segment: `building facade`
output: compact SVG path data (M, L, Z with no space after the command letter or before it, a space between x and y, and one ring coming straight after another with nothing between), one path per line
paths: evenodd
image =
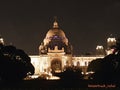
M50 73L55 73L53 72L58 73L64 71L64 67L69 66L73 66L71 65L75 66L79 63L80 66L83 67L83 72L86 72L86 68L91 61L97 58L102 58L103 56L103 55L98 57L96 56L84 56L76 57L74 56L73 58L72 51L73 51L72 46L69 41L64 32L64 31L59 28L58 23L57 21L54 21L53 26L53 28L49 30L48 31L43 41L39 47L39 55L35 56L30 56L31 58L31 63L34 65L35 69L35 74Z

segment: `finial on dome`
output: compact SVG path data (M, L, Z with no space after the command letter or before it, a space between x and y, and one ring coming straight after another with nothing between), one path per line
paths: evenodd
M57 20L57 17L55 15L54 19L53 28L59 28Z

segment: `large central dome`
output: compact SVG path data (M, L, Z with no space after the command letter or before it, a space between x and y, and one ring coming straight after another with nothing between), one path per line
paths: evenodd
M65 32L64 34L63 30L60 29L58 25L57 21L54 21L53 26L53 28L48 31L43 41L43 43L41 43L40 47L39 45L39 53L42 54L46 54L50 51L48 50L56 50L55 46L56 47L57 47L58 50L63 50L64 48L64 52L67 54L71 54L72 52L72 47L68 41L68 39L66 37Z
M65 34L62 30L58 29L51 29L47 32L46 37L51 37L55 35L57 36L64 37L65 37Z
M62 31L64 30L59 29L58 23L55 21L53 24L53 28L48 31L44 40L44 44L47 45L51 40L56 39L56 40L59 39L60 40L67 45L68 43L68 39L66 37L64 32Z

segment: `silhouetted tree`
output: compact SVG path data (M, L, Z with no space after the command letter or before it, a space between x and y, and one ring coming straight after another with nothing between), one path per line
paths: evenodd
M27 75L32 74L30 75L34 74L34 68L30 61L30 58L23 50L17 49L13 46L5 46L1 49L0 50L0 76L2 80L21 80L27 76Z
M96 80L108 82L110 81L114 81L115 80L115 76L116 64L116 56L113 54L111 54L107 56L102 59L98 59L94 60L90 63L88 67L88 71L93 71L94 73L91 77Z
M91 72L95 72L93 74L88 77L91 78L95 80L101 80L102 76L103 78L101 71L102 73L102 60L104 59L99 58L98 59L91 61L89 65L88 66L87 72L88 71L89 72L93 71Z
M115 64L115 78L114 76L115 80L115 81L119 81L120 83L120 77L119 79L120 73L120 38L117 38L116 41L116 45L114 47L114 51L113 56L112 56L108 59L113 60L115 61L114 66Z
M91 71L96 72L97 71L101 71L102 64L101 66L101 64L103 59L99 58L95 60L92 60L88 66L87 72L88 70L88 72Z
M120 50L120 38L117 38L116 43L116 49L119 50Z

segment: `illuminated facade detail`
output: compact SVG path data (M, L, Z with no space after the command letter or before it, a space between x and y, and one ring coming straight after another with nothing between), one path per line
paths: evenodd
M63 71L65 66L69 66L73 65L76 66L80 66L84 74L85 73L86 73L87 68L89 64L91 61L96 59L97 58L102 58L105 56L91 56L87 57L89 56L84 56L74 57L62 55L58 57L59 56L53 56L56 54L50 54L52 55L47 56L49 55L45 55L39 56L40 55L36 56L30 56L31 60L31 62L35 68L35 74L49 73L53 71L50 69L58 68L55 70L54 69L55 72L59 72ZM53 67L52 65L53 63ZM51 65L51 68L50 67Z
M87 68L89 64L91 61L96 59L97 58L103 58L103 56L82 56L78 57L72 57L73 64L74 66L78 66L78 62L80 67L81 67L83 74L86 74L87 72Z

